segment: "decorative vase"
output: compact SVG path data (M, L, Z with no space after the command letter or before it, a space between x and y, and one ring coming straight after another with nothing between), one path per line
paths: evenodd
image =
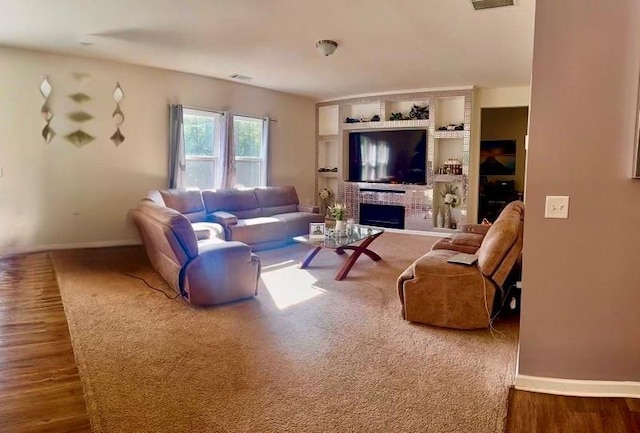
M444 223L444 228L451 228L451 213L450 206L448 205L446 205L444 211L444 218L443 225Z
M336 220L335 231L340 235L344 235L346 231L346 222L343 220Z
M443 228L443 214L441 208L438 208L438 211L436 219L436 226L439 228Z

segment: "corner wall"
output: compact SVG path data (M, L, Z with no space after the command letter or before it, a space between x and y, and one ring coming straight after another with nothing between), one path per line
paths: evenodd
M118 63L5 48L0 48L0 166L4 170L0 182L0 253L73 245L112 244L137 242L137 233L126 221L126 213L148 190L166 187L168 151L167 104L172 103L259 116L271 116L279 120L271 126L269 162L270 185L295 184L301 203L314 200L315 148L315 102L306 98L206 77ZM47 74L54 90L50 99L54 116L51 125L58 134L49 145L39 135L45 124L40 114L43 99L39 92L40 81ZM120 106L127 119L121 129L126 138L118 148L108 139L115 130L112 113L116 106L111 96L118 80L126 95ZM64 135L80 127L95 136L96 140L82 148L77 148L64 139ZM65 115L79 108L91 113L95 118L82 124L75 124ZM74 104L67 95L81 90L93 99L83 104ZM79 81L71 75L78 72L89 74L87 80Z
M535 41L531 99L527 177L527 196L519 364L519 375L587 381L640 381L640 181L631 179L640 68L640 3L636 0L619 0L615 2L586 2L582 0L538 0L536 7ZM545 195L570 195L569 219L544 219Z

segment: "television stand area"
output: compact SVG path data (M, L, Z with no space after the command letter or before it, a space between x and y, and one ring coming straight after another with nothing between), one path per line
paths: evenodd
M364 95L321 102L316 105L316 191L325 188L333 192L332 202L346 204L349 217L360 223L383 227L422 231L453 231L446 228L438 228L439 216L445 214L445 191L455 190L457 203L446 220L461 224L467 222L468 189L470 152L472 100L473 88L440 89ZM328 173L327 167L335 168Z

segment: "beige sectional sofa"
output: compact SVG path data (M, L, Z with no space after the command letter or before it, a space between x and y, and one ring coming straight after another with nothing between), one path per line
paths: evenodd
M296 190L293 186L259 188L247 190L185 190L173 189L150 192L130 213L141 234L149 259L156 270L175 291L192 304L205 305L217 304L255 296L260 272L260 260L252 251L283 246L295 236L308 233L309 223L324 221L316 207L300 206Z
M284 246L289 241L296 236L308 233L310 223L324 222L324 218L317 207L300 205L295 186L283 186L281 187L267 187L242 190L232 189L194 191L182 190L165 190L151 193L147 198L181 213L198 227L198 223L216 223L221 225L226 241L238 241L250 245L253 251ZM208 230L203 225L201 230Z

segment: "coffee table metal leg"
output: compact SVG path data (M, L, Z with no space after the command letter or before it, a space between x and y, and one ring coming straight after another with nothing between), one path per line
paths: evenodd
M299 268L303 269L307 268L313 259L318 253L322 248L323 247L315 247L313 250L309 251L299 265Z

